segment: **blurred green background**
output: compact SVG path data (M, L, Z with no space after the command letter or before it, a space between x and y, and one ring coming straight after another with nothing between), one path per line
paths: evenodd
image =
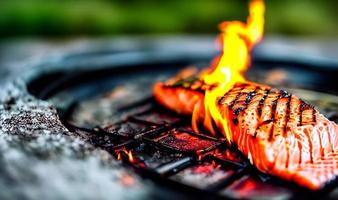
M95 0L91 1L69 0L0 0L0 38L21 37L65 37L143 34L194 34L217 33L217 26L221 21L237 19L244 20L247 15L247 1L243 0L169 0L165 1L153 0ZM305 35L316 35L328 37L338 37L338 0L266 0L266 32L270 34Z

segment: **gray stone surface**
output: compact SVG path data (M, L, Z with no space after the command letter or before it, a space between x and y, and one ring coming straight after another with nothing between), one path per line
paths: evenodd
M11 82L2 87L0 97L0 199L137 199L144 197L147 191L150 187L142 187L137 177L131 172L123 168L106 152L95 149L89 145L75 138L71 137L70 133L61 123L54 107L47 102L38 100L27 94L23 82Z

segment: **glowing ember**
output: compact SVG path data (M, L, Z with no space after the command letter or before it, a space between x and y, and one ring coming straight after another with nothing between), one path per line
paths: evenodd
M115 152L117 157L117 160L122 160L123 156L126 156L127 157L129 162L131 163L135 163L137 161L134 158L131 150L128 150L124 148L123 148L119 150L118 150Z
M187 168L183 170L171 177L169 178L178 181L200 188L205 188L214 184L217 183L221 182L228 178L235 173L235 171L231 169L225 168L221 168L219 164L218 166L216 163L204 162L197 165Z
M218 85L216 87L206 91L204 102L198 103L194 110L193 117L193 126L194 130L198 130L198 124L201 120L197 114L200 113L204 105L205 111L205 115L203 121L204 126L208 128L211 133L216 135L212 121L214 121L219 129L224 128L221 132L226 133L225 137L231 144L232 140L232 136L226 119L222 117L220 112L217 111L217 98L221 96L232 88L235 83L240 82L247 82L242 74L246 71L250 64L250 53L254 45L259 42L263 35L264 21L264 5L262 0L251 0L249 7L249 16L246 23L236 21L220 23L220 28L222 32L220 35L220 39L223 48L221 56L215 60L212 72L206 72L202 74L202 78L207 85Z
M232 161L239 163L243 163L244 162L239 156L237 153L228 149L220 151L221 150L217 149L214 151L208 153L220 159Z
M243 199L288 199L290 198L290 194L288 190L283 189L275 185L269 184L270 183L265 183L258 178L257 177L249 176L245 176L231 184L228 188L221 192L221 193L226 194L234 198Z
M135 184L135 181L133 177L128 174L122 174L121 178L120 179L121 183L125 186L130 186Z
M201 138L184 131L176 130L174 129L169 132L169 134L159 138L155 140L155 141L174 149L181 151L192 151L198 153L196 154L201 154L204 150L209 148L217 144L217 142L213 140Z
M203 159L203 155L198 155L197 160L200 161Z
M122 159L121 154L122 153L117 153L117 160L121 160Z

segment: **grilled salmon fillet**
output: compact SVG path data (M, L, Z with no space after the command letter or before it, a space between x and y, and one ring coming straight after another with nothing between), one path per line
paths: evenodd
M321 189L327 183L334 179L338 174L338 126L318 112L313 106L305 102L296 96L285 91L254 83L236 83L234 87L222 96L218 97L217 104L218 111L227 122L231 132L232 137L232 141L238 148L243 153L258 170L276 176L285 180L292 181L302 186L315 190ZM197 83L194 81L187 84L171 85L160 83L155 84L154 89L154 97L164 106L179 113L197 115L201 122L205 116L205 112L203 104L204 96L203 83L198 87L191 87ZM227 135L215 124L215 129L218 129L218 136ZM197 126L195 130L201 132L202 130Z

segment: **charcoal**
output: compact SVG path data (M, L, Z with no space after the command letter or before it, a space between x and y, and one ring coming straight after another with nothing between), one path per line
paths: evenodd
M176 150L188 152L197 152L201 151L206 150L213 147L218 144L218 142L210 139L202 138L188 132L177 130L178 129L174 129L170 131L165 135L161 137L155 139L154 141L160 144Z
M227 178L234 174L235 172L233 169L224 167L213 162L205 162L188 168L183 170L171 177L169 178L176 181L182 182L189 185L203 189L205 189L210 186L214 185L221 181L223 181Z
M271 184L263 182L259 177L253 176L245 176L237 180L220 192L221 195L223 195L234 198L243 199L290 199L292 194L290 190Z

